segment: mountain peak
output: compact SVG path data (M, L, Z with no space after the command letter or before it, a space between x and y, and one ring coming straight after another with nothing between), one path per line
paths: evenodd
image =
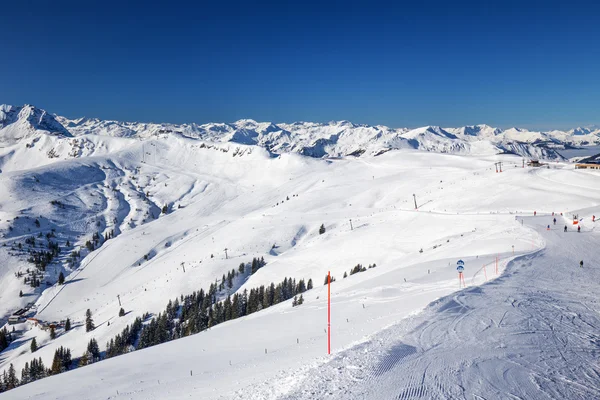
M0 106L0 140L5 141L15 141L39 133L71 137L71 134L55 117L44 110L28 104L21 106L14 106L4 104Z

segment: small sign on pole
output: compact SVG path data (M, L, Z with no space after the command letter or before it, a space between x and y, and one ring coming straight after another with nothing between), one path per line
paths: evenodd
M460 260L458 260L457 263L457 269L459 277L459 289L461 286L466 288L466 284L465 284L463 272L464 270L464 261Z

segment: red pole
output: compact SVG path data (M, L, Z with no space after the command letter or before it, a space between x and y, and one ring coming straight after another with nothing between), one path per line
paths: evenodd
M331 311L330 307L331 295L330 288L331 280L330 271L328 271L328 354L332 353L331 352L330 339L331 341L331 325L330 321L331 317Z
M484 263L483 267L484 271L485 279L487 282L487 276L486 267Z
M498 273L498 255L495 260L495 271L497 275Z

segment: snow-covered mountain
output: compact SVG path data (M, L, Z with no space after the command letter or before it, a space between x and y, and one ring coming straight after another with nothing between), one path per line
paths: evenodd
M599 215L596 203L600 178L594 172L577 170L568 162L551 163L548 168L525 168L517 154L538 158L558 158L556 151L575 138L593 136L595 131L535 132L515 128L504 130L483 125L454 128L430 126L413 129L360 125L345 121L324 123L298 122L289 124L241 120L233 123L181 124L134 123L88 119L71 120L31 107L2 106L0 165L0 328L14 312L32 318L7 327L13 332L0 332L0 374L17 371L22 387L0 394L0 398L104 399L109 398L189 398L190 393L205 398L280 398L298 376L277 379L276 374L313 368L324 353L325 275L329 270L338 281L332 287L335 333L332 350L359 357L355 343L373 344L370 337L441 297L457 291L455 261L465 260L467 285L477 286L498 275L512 258L544 246L543 234L558 243L564 238L546 230L552 212L563 212L567 224L571 213L581 209L582 227L592 235L591 215ZM515 212L532 216L539 229L515 223ZM54 369L52 378L32 367L33 358ZM495 306L512 308L504 290L495 297ZM70 361L54 362L60 346L71 351ZM86 330L85 315L89 308L96 326ZM524 277L505 291L523 288ZM496 322L503 320L504 309L495 309ZM100 354L92 355L91 341L97 341ZM503 162L504 173L496 173L496 162ZM520 333L524 325L505 324ZM578 243L579 235L571 235L569 244ZM199 301L200 290L210 294ZM586 243L582 251L596 249ZM583 235L590 244L595 236ZM299 306L294 296L304 296ZM7 388L3 376L0 391Z
M334 121L327 123L304 122L286 123L257 122L248 118L231 123L184 124L123 122L84 118L73 120L59 116L55 117L74 135L91 135L146 138L162 134L175 134L215 142L231 142L248 145L257 145L277 154L292 152L316 158L370 155L378 155L390 150L410 148L433 152L468 154L490 154L512 152L521 156L552 159L562 158L554 150L566 147L600 144L600 128L574 128L569 131L553 131L543 132L517 128L502 129L483 124L456 128L445 128L430 126L415 128L392 128L380 125L375 126L354 124L348 121Z
M49 134L58 138L80 138L93 136L144 139L165 135L176 135L218 143L232 143L261 146L274 154L290 152L317 158L379 155L393 149L415 149L432 152L464 154L483 154L514 153L522 156L549 159L562 158L555 150L573 146L600 145L600 127L577 128L566 131L555 130L544 132L518 128L500 129L485 124L453 128L430 126L415 128L392 128L380 125L375 126L354 124L348 121L334 121L326 123L303 122L287 123L258 122L248 118L231 123L183 124L126 122L88 118L71 119L57 115L52 115L41 109L28 105L21 107L2 105L0 109L0 143L11 144Z
M17 107L8 105L0 105L0 143L13 143L17 141L30 138L41 132L47 134L68 137L72 136L70 132L50 114L45 111L30 105L25 105L21 107Z
M241 144L261 146L276 154L291 152L318 158L371 155L378 155L393 149L415 149L432 152L466 154L491 154L513 151L522 156L555 159L561 157L553 150L545 147L547 137L540 133L515 129L504 131L484 125L455 128L445 128L429 126L414 129L352 124L348 121L334 121L327 123L299 122L293 123L284 123L258 122L247 119L231 123L185 124L180 125L119 122L90 119L71 120L56 116L75 136L85 134L148 138L161 133L179 134L184 136L216 142L232 142ZM473 142L484 142L484 145L472 145ZM522 145L515 146L513 141Z

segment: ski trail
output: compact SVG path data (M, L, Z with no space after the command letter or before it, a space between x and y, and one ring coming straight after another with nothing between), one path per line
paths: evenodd
M556 231L546 232L543 218L526 218L527 224L534 227L546 242L546 248L512 260L502 276L481 286L468 288L433 303L423 312L381 332L369 341L339 353L328 362L303 373L296 382L295 388L284 395L270 398L293 400L318 398L337 399L491 399L495 398L518 399L587 399L600 398L600 365L597 360L600 349L600 315L596 310L598 301L593 294L600 278L600 268L579 268L575 259L600 260L600 251L595 244L598 238L592 233L585 235L562 235Z

